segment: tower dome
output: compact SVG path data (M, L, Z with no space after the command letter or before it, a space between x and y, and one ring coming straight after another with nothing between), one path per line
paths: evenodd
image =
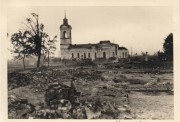
M63 20L63 24L59 27L61 28L59 29L68 28L72 29L71 25L68 24L68 19L66 17L66 13L65 11L65 16Z

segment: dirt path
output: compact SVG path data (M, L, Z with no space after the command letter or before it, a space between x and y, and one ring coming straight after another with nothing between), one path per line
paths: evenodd
M142 93L138 92L134 92L129 95L130 97L130 104L132 111L134 115L134 118L139 119L173 119L174 117L174 96L172 95L168 95L165 93L161 93L161 95L146 95Z

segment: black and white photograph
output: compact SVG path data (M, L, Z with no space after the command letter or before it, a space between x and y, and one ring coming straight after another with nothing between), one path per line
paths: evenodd
M172 5L158 6L146 5L132 6L113 6L109 5L103 6L70 6L66 5L48 6L27 6L11 6L7 7L6 13L7 17L6 50L7 64L7 93L7 119L67 119L114 120L174 120L174 52L174 16L173 11L174 9Z

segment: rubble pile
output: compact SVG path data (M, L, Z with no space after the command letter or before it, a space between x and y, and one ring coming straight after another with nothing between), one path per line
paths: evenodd
M53 70L52 68L40 67L42 68L34 69L26 73L17 72L17 71L10 73L8 73L8 89L10 90L15 88L22 87L28 85L30 85L33 89L37 90L41 90L44 91L49 83L57 82L63 82L67 80L68 78L72 77L68 71L66 72L58 70Z
M119 76L114 78L113 81L116 83L122 83L127 81L127 77L124 75L119 75Z
M71 86L68 86L64 84L60 83L54 83L50 84L48 88L46 89L45 96L45 103L46 103L44 107L47 109L43 110L37 111L36 118L59 118L68 119L75 118L73 119L80 118L78 119L86 117L85 113L83 109L80 105L79 96L80 98L80 92L77 92L75 87L73 83L74 82L71 82Z
M160 94L160 92L165 92L171 95L174 94L173 88L173 84L172 82L160 80L158 77L157 80L146 82L148 81L139 80L141 79L135 80L137 79L132 79L130 80L131 84L128 85L127 91L136 91L145 93L150 95L153 94Z
M23 74L18 72L11 72L13 73L9 73L8 76L8 88L9 90L20 87L25 86L30 84L32 80L31 76L27 74Z
M68 69L61 71L63 70L57 70L54 68L40 67L42 68L33 69L30 71L26 73L17 72L17 71L10 73L8 73L8 80L9 90L20 87L28 85L31 85L32 88L36 90L33 91L40 90L44 91L47 87L46 87L49 83L60 82L69 82L68 78L69 79L73 77L74 77L85 80L90 81L88 80L92 81L95 80L100 79L101 72L96 71L92 71L76 69Z
M124 73L126 72L118 73L112 71L108 71L110 72L104 72L101 77L102 81L107 82L109 84L110 82L111 86L117 87L116 86L120 88L124 88L127 92L134 91L151 93L155 93L156 94L160 92L165 92L171 94L173 94L173 82L169 81L165 81L161 79L157 76L158 77L153 77L153 79L146 79L139 76L136 76L135 75L138 73L134 72L134 75L135 77L128 77L128 74L131 72L126 71L128 72ZM117 84L113 84L112 81L115 83ZM110 86L106 87L104 88L109 88L109 87ZM115 88L110 88L112 89L114 89ZM145 73L147 73L146 71Z
M22 96L22 98L18 98L15 96L9 96L8 103L9 118L20 118L53 119L57 118L68 119L131 119L132 117L131 108L129 107L130 101L129 96L133 90L142 92L146 91L159 90L166 90L173 91L173 84L166 79L166 81L162 81L159 79L155 80L155 75L152 79L156 81L144 81L145 78L138 76L132 77L127 72L123 74L121 71L105 70L91 69L89 68L83 69L75 67L66 68L62 69L57 67L53 68L42 67L36 69L20 72L16 71L8 74L8 87L10 91L16 91L16 87L18 90L17 91L29 92L33 95L37 95L37 98L29 97L28 95L22 99L23 98L22 94L19 95L15 94L19 97ZM27 90L24 86L27 86ZM12 94L13 92L8 93ZM132 75L136 75L135 73Z
M45 96L45 102L48 104L46 105L51 107L51 103L53 103L60 104L57 102L60 102L61 104L62 100L68 100L71 104L75 105L76 103L78 106L79 102L80 92L77 92L72 82L71 85L72 86L68 86L60 83L52 83L54 84L50 85L46 91ZM53 106L52 108L56 106L52 105ZM58 107L57 105L56 107ZM55 107L54 109L56 109Z
M139 84L143 85L147 83L147 81L140 79L135 78L133 79L128 79L127 81L131 84Z
M43 110L36 111L36 113L35 118L39 118L44 119L53 118L72 119L93 119L102 118L113 119L118 118L120 117L120 113L129 112L126 108L125 110L127 111L123 111L117 108L120 106L116 103L112 101L111 102L107 99L104 97L99 98L95 97L92 99L88 99L88 98L85 100L80 98L82 97L80 92L78 92L75 86L73 81L71 81L71 85L69 86L59 83L54 83L50 85L46 91L45 96L45 103L46 103ZM106 97L113 97L108 95L109 92L110 95L110 91L108 92L108 91L104 93ZM117 97L121 96L122 98L122 94L120 93ZM100 90L98 94L104 92Z
M101 78L101 72L97 71L92 70L94 71L84 70L76 70L73 75L74 77L83 79L88 80L92 80L90 81L95 80L97 80Z
M155 81L144 84L144 88L147 89L154 90L158 91L156 90L163 91L172 91L173 89L173 83L167 81L161 82L157 79L157 81Z
M27 99L23 99L15 97L15 96L12 95L8 97L8 105L9 119L13 119L14 118L19 119L17 118L21 119L30 117L28 116L31 115L35 110L35 106L33 106L30 102L29 104Z
M131 70L133 71L129 70L126 70L121 73L123 74L135 74L133 73L140 74L154 74L159 75L167 73L173 73L173 71L169 70L164 70L157 68L155 69L147 69L141 70L143 69L139 70Z

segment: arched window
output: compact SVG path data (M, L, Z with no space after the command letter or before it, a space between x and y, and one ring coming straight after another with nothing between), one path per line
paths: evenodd
M86 53L84 53L84 60L86 57Z
M88 53L88 58L90 58L90 53Z
M103 52L103 58L106 59L106 52Z
M111 57L115 57L114 53L115 54L113 51L113 56Z
M97 57L96 52L95 54L95 60Z
M125 52L125 59L127 56L127 52Z
M77 57L80 58L79 53L77 53Z
M74 58L74 54L72 52L72 58Z
M67 38L67 32L65 30L63 33L63 37L66 38Z

